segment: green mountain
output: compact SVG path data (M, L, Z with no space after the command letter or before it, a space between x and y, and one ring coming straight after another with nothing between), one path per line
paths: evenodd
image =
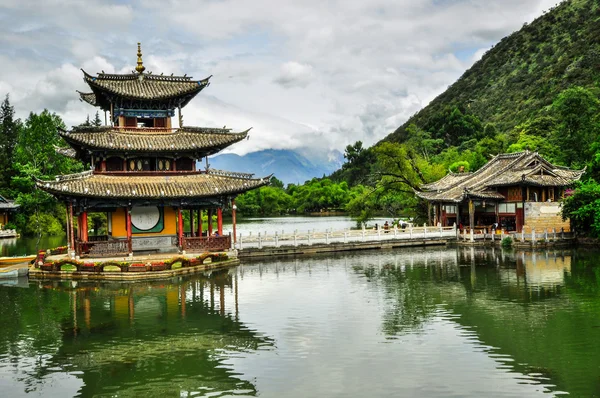
M406 128L412 124L432 133L434 139L447 137L436 137L436 131L448 120L449 110L455 107L466 113L474 115L484 124L493 123L499 133L508 133L516 126L538 115L551 105L559 93L569 87L583 86L597 95L599 91L600 65L600 2L596 0L568 0L555 7L518 31L504 38L490 50L443 93L382 141L403 142L410 138ZM446 145L459 145L463 139L456 136L454 140L446 140Z

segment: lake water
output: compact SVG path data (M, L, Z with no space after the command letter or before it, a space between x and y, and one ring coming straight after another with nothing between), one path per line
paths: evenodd
M367 397L548 397L568 394L575 397L600 397L600 252L580 250L526 252L464 248L417 248L250 262L228 270L161 281L130 283L36 282L20 281L0 288L0 395L10 397L27 396L153 396Z

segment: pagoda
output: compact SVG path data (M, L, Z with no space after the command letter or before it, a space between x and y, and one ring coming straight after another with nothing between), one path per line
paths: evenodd
M248 130L236 133L227 128L184 127L181 110L200 92L209 85L209 77L198 81L188 76L158 75L146 72L143 64L140 43L138 43L137 64L135 70L128 74L108 74L103 72L93 76L82 70L84 80L92 90L88 93L79 92L82 100L104 111L105 127L78 126L69 131L60 130L59 134L71 148L57 148L58 151L90 165L90 170L76 174L58 176L52 181L37 181L37 186L67 204L67 230L70 255L82 257L132 256L134 252L199 252L228 250L235 239L235 196L268 183L269 177L255 179L252 174L221 171L209 168L208 157L239 141L248 137ZM93 212L107 214L107 234L102 236L88 236L88 215ZM222 210L231 205L233 218L233 237L223 234ZM189 210L190 230L185 233L182 213ZM202 215L205 211L208 215L206 229L202 224ZM212 222L215 213L218 219L215 232ZM205 159L205 169L198 167ZM177 128L173 120L177 111ZM77 229L73 226L77 216Z

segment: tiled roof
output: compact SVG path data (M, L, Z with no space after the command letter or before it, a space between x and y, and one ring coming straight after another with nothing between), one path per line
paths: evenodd
M427 184L421 186L421 189L428 191L434 191L440 189L444 189L448 187L456 184L466 178L471 176L473 174L468 172L462 173L456 173L450 172L441 179L435 182Z
M92 174L91 170L83 173L61 176L52 181L45 181L37 180L36 185L43 190L56 195L103 198L156 199L201 198L243 193L249 190L269 184L269 177L254 179L243 176L233 177L211 172L179 175L146 175L142 176L126 175Z
M72 158L76 158L77 156L77 151L72 148L66 147L59 147L55 145L54 148L56 153L60 154L64 156Z
M93 92L91 93L85 93L78 91L77 91L80 95L80 99L94 106L99 106L99 105L96 100L96 96Z
M575 170L553 165L535 152L526 151L512 154L501 154L495 157L475 173L465 173L463 178L459 173L444 177L437 182L421 186L422 192L416 192L417 196L430 201L460 202L469 197L484 199L505 199L502 195L495 191L495 187L515 185L552 186L567 186L580 179L585 170Z
M82 70L84 74L84 81L89 84L91 88L119 96L129 98L147 100L161 99L177 97L187 94L196 94L209 85L209 81L210 77L200 80L194 80L190 77L184 76L172 76L154 75L145 73L141 74L136 73L126 74L112 74L100 73L96 76L92 76ZM83 94L89 97L83 99L88 101L92 97L88 94Z
M109 126L105 127L76 127L68 132L63 130L59 133L65 141L75 148L85 148L93 150L100 150L150 153L163 152L202 152L206 154L216 153L230 145L246 138L249 130L238 133L230 133L231 129L186 127L175 129L122 129Z
M21 206L17 204L14 201L10 200L7 199L1 196L0 197L0 210L14 210Z

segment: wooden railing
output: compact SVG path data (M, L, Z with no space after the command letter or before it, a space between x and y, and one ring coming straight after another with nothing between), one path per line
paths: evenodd
M144 127L122 126L114 126L114 128L120 131L132 132L139 133L169 133L173 132L179 128L154 127Z
M364 242L374 242L392 240L427 240L442 239L455 240L457 235L456 227L440 227L428 226L418 227L408 226L405 228L397 228L373 230L349 230L335 231L329 230L322 232L312 231L288 233L274 233L270 234L264 233L242 235L240 232L233 247L239 250L246 248L255 248L289 246L341 243Z
M80 257L109 257L128 256L130 249L130 241L127 239L112 239L114 240L96 241L90 241L86 242L80 241L75 242L77 246L76 251Z
M231 246L231 236L227 235L226 236L194 237L182 237L182 245L183 249L187 252L210 252L230 250Z

